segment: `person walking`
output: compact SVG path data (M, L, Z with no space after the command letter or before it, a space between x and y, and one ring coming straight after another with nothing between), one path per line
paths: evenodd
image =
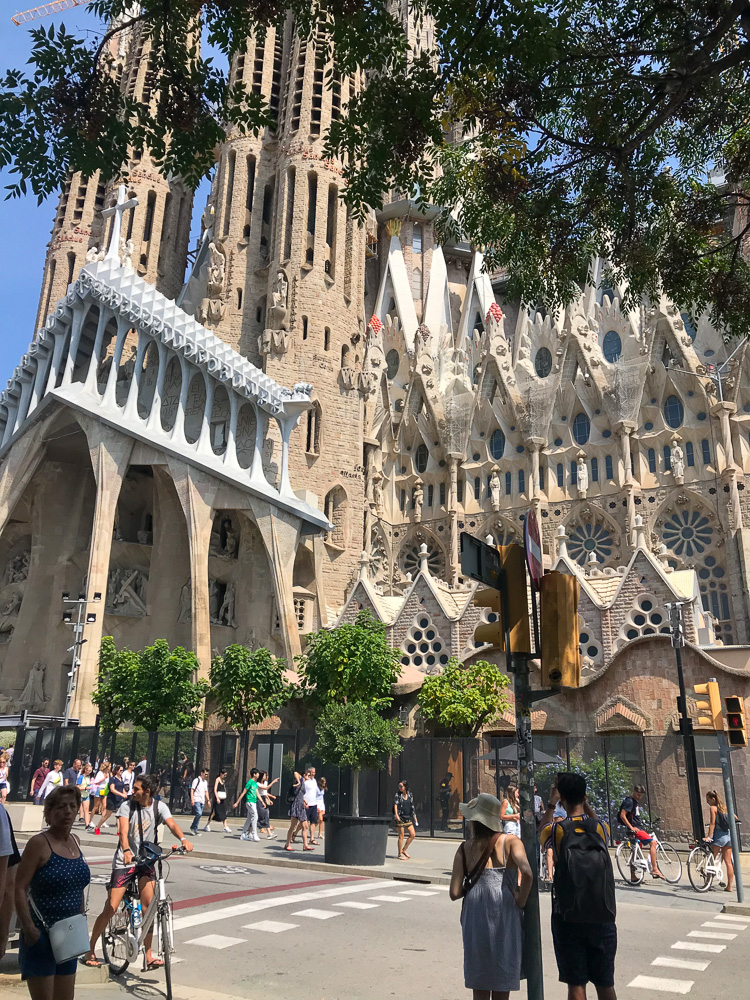
M589 981L596 987L598 1000L616 1000L614 977L617 944L615 886L612 864L608 849L608 828L589 805L586 795L586 780L581 774L563 772L558 774L556 786L551 791L539 838L551 837L554 856L553 894L551 923L553 943L560 981L568 985L568 1000L586 1000L586 986ZM567 813L567 819L553 820L558 799Z
M52 770L48 772L39 790L39 799L42 803L54 788L63 786L62 768L63 764L62 760L57 759L53 763Z
M204 832L210 832L210 821L214 819L223 824L224 833L232 833L231 829L227 824L226 800L227 796L226 784L227 772L226 768L222 768L215 780L213 788L213 808L205 827L203 828Z
M522 950L522 913L533 884L533 876L522 842L515 837L503 833L503 813L501 801L487 793L481 793L468 803L460 803L459 810L470 825L470 837L459 846L454 859L449 892L451 900L463 899L461 919L464 953L464 976L466 988L473 990L473 1000L508 1000L510 992L520 989Z
M193 817L189 831L194 836L199 836L199 822L207 802L210 806L210 797L208 787L208 780L209 772L207 768L203 768L197 778L193 779L190 788L190 798Z
M95 813L101 817L104 814L109 787L111 766L109 761L104 760L97 771L95 780L96 792L96 800L92 814L92 820Z
M265 831L267 839L275 839L276 835L275 829L270 822L270 806L274 800L274 796L270 794L270 789L279 779L277 778L268 783L268 773L260 770L258 780L258 798L257 802L258 820L258 831Z
M135 762L129 759L126 764L122 774L122 780L124 784L127 797L128 797L132 794L133 786L136 775L135 766L136 768Z
M416 816L413 796L406 781L399 781L398 789L394 799L394 812L398 833L398 860L406 860L410 858L407 849L415 839L416 833Z
M82 766L82 763L80 759L75 759L69 767L63 772L63 782L65 786L77 785Z
M84 824L84 829L87 829L90 823L90 815L91 795L90 791L92 774L92 768L91 764L87 763L83 765L78 786L81 792L81 807L80 816Z
M15 875L15 905L20 926L19 963L22 980L26 981L32 1000L73 1000L77 958L57 964L52 949L47 929L55 923L85 911L84 894L90 882L90 870L82 854L78 839L71 831L80 807L80 790L76 785L64 786L60 783L44 800L44 817L48 825L48 830L29 838Z
M721 856L726 872L726 881L725 892L731 892L734 875L734 869L728 814L722 796L715 790L706 792L706 800L710 810L709 830L705 841L709 843L714 857Z
M100 835L102 829L108 828L107 823L107 819L117 813L122 803L127 797L125 790L125 785L122 779L122 765L116 765L113 769L107 784L107 793L104 810L93 830L95 835Z
M503 832L507 835L512 835L521 838L520 809L518 791L517 787L513 785L509 785L506 790L505 796L502 801L503 819Z
M42 759L40 766L33 773L30 785L29 795L32 799L34 804L41 804L40 790L49 771L49 758L46 757Z
M307 821L310 832L310 844L316 846L317 842L314 838L314 832L317 821L317 807L318 785L316 779L316 768L309 765L304 776L304 804L306 811Z
M257 841L261 840L257 832L258 820L257 800L258 796L258 780L260 773L257 768L252 768L247 782L234 805L235 810L245 795L246 819L239 838L244 841L250 840Z
M317 839L321 841L324 839L324 824L326 808L325 796L327 789L327 781L325 777L321 776L317 781L318 785L317 799L318 821Z
M304 800L305 794L305 789L303 776L295 770L294 775L294 782L287 794L287 801L290 805L289 814L291 820L284 849L290 852L294 850L292 842L296 833L301 830L304 851L315 850L308 843L308 818Z
M0 803L5 804L9 790L9 781L10 759L7 752L3 752L0 756Z

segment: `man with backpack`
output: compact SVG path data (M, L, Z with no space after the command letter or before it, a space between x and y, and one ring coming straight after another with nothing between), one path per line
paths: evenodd
M585 777L564 771L558 775L556 787L552 789L539 834L542 843L551 838L554 860L552 919L552 935L560 981L568 985L568 1000L586 1000L586 984L591 981L597 990L598 1000L616 1000L614 985L614 969L617 941L614 873L607 845L608 831L606 824L599 819L587 801ZM568 818L554 820L554 813L559 802Z

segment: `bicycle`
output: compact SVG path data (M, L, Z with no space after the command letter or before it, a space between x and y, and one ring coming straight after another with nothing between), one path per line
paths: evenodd
M714 857L710 844L704 841L697 844L691 849L687 862L688 878L693 888L698 892L705 892L711 889L715 878L721 883L724 873L720 856Z
M623 879L630 884L641 885L647 872L651 872L651 863L650 856L645 856L639 840L631 835L620 843L616 852L616 860L618 869ZM669 884L678 884L682 876L682 862L677 851L671 844L659 841L654 835L657 845L657 859L659 868Z
M186 854L184 847L173 847L170 851L157 854L152 851L135 862L122 899L117 910L108 923L102 936L102 946L105 961L113 975L120 976L138 957L139 953L143 952L145 972L145 939L153 924L157 955L163 960L166 984L166 1000L172 1000L171 967L171 955L174 950L172 903L166 892L166 883L163 873L163 862L175 854ZM139 924L135 915L140 909L138 882L141 873L154 867L158 870L153 899Z

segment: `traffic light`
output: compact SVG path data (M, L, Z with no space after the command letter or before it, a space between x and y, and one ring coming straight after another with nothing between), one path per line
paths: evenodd
M518 544L497 547L501 568L505 575L508 599L511 652L531 652L528 597L524 551ZM492 588L487 588L476 591L473 602L476 607L490 608L491 621L479 625L475 631L475 641L490 643L501 650L505 648L500 592Z
M575 576L554 571L544 575L540 581L541 627L541 670L543 687L579 687L581 678L580 633L578 610L580 594L580 583Z
M713 679L706 683L694 685L694 690L697 695L707 696L708 701L697 701L697 710L709 713L706 715L699 715L697 724L712 727L715 731L724 732L724 726L721 701L718 683Z
M729 745L733 747L746 747L748 742L745 723L744 704L742 697L738 696L725 696L725 703Z

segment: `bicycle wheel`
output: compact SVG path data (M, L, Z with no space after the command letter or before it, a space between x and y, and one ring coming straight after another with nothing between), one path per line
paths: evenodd
M166 1000L172 1000L171 961L171 944L169 928L169 910L161 913L160 926L162 953L162 959L164 963L165 982L166 988Z
M121 975L127 968L129 964L128 953L128 938L130 930L130 912L123 898L117 910L108 923L102 935L102 946L104 958L109 967L112 974L116 976Z
M711 887L713 882L714 876L713 872L706 870L709 858L704 848L696 845L690 853L687 864L688 874L689 880L693 888L698 892L707 892Z
M660 869L664 875L667 882L673 885L679 883L682 875L682 863L678 853L672 845L660 842L657 849L657 861Z
M636 885L640 885L643 881L645 874L644 868L636 867L631 868L631 864L634 860L635 850L632 844L627 841L623 841L619 846L616 852L616 860L618 869L622 878L628 883Z

